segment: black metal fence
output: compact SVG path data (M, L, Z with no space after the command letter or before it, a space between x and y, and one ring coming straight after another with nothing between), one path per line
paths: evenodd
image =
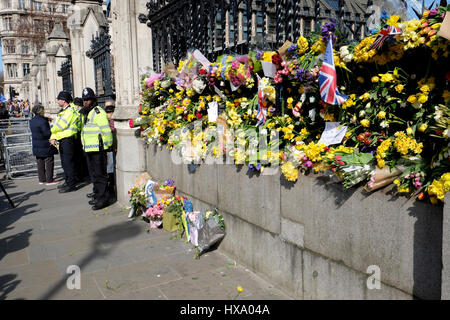
M315 30L319 30L321 21L335 19L341 31L351 38L358 39L364 35L365 20L369 17L365 10L373 1L358 0L354 1L344 0L212 0L152 0L147 3L148 14L140 14L139 19L141 23L146 23L152 29L153 67L155 71L160 71L164 62L172 61L176 64L184 58L188 49L198 49L211 60L215 60L219 55L228 52L243 54L252 48L276 50L287 40L294 41L302 34L306 35Z
M111 75L111 59L110 48L111 42L108 28L106 28L101 30L100 34L91 40L91 46L90 50L86 52L86 56L94 60L95 87L99 105L103 106L107 100L113 97L114 91Z
M70 58L68 58L62 65L60 71L58 71L57 75L61 77L62 77L63 86L63 90L69 92L73 95L73 78L72 67L72 63Z

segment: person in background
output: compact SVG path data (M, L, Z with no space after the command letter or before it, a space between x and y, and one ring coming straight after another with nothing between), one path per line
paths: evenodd
M57 140L59 143L59 150L65 177L65 184L58 186L60 194L61 193L76 191L77 177L77 169L75 164L76 158L76 138L79 133L80 128L79 127L80 116L77 110L76 110L69 104L73 101L69 92L61 91L57 97L57 103L63 109L58 114L54 124L51 129L52 134L49 141L55 146Z
M107 116L105 110L97 105L97 99L94 91L90 88L84 88L82 95L84 107L81 111L83 115L83 127L81 135L82 139L83 149L87 154L89 171L93 180L93 199L88 203L92 205L92 210L99 210L109 205L109 199L107 190L108 184L108 176L106 168L107 163L106 152L112 145L113 139Z
M28 118L30 116L31 108L30 110L30 105L26 102L22 102L23 107L22 108L23 112L23 116Z
M9 113L4 103L1 103L0 106L0 119L9 119Z
M107 155L107 162L108 184L108 192L111 198L116 199L115 173L115 168L117 149L117 140L116 131L114 125L114 121L112 117L115 110L114 101L110 100L105 103L105 109L108 119L110 128L113 135L113 143L112 147L108 150Z
M58 184L58 181L54 180L54 155L57 151L55 147L50 144L49 139L51 135L51 132L48 118L44 117L45 111L43 105L36 105L32 111L35 116L30 121L30 128L32 135L32 151L34 156L36 157L38 173L39 184L53 185Z
M77 97L75 98L74 99L73 103L77 108L79 112L83 107L83 102L82 98Z
M87 183L91 183L91 178L89 174L86 155L83 149L81 138L81 133L76 140L76 162L78 175L78 179ZM83 124L83 118L82 120L81 110L83 107L83 100L77 96L73 101L72 106L78 111L80 119L79 127L81 132Z

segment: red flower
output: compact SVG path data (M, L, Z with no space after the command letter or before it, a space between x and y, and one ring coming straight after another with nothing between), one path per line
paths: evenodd
M134 128L134 126L133 119L131 119L130 118L129 123L130 128Z
M419 201L423 200L424 196L424 193L422 192L418 195L417 200L419 200Z
M142 104L140 104L138 109L138 113L140 113L142 108Z
M197 111L196 114L196 116L199 120L202 116L201 113Z
M205 75L206 73L207 72L203 69L201 69L200 72L201 75Z
M273 55L272 58L272 63L276 65L277 67L278 68L282 61L282 60L281 56L277 53Z

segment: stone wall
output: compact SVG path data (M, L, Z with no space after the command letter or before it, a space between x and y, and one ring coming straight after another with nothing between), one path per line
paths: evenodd
M228 165L211 165L189 166L185 164L175 165L167 149L153 145L146 148L146 169L153 178L160 181L170 178L175 180L178 193L189 197L197 210L217 208L224 217L227 227L227 235L219 248L250 268L283 287L299 299L441 299L441 282L450 276L441 273L443 258L443 208L390 195L389 188L367 195L361 188L345 190L340 184L331 184L317 175L301 176L295 184L287 181L278 173L271 176L247 173L247 167ZM372 273L368 273L368 266L379 266L381 274L381 289L368 289L367 282ZM448 229L448 221L444 224ZM445 259L449 260L447 253Z

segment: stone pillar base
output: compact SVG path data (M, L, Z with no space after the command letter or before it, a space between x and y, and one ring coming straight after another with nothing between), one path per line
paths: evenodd
M135 180L138 176L146 171L146 147L144 142L140 139L136 138L134 133L136 129L130 129L128 126L128 122L121 122L115 121L115 126L117 131L118 149L116 161L116 175L117 197L117 201L122 205L127 207L129 200L128 190L134 185Z

